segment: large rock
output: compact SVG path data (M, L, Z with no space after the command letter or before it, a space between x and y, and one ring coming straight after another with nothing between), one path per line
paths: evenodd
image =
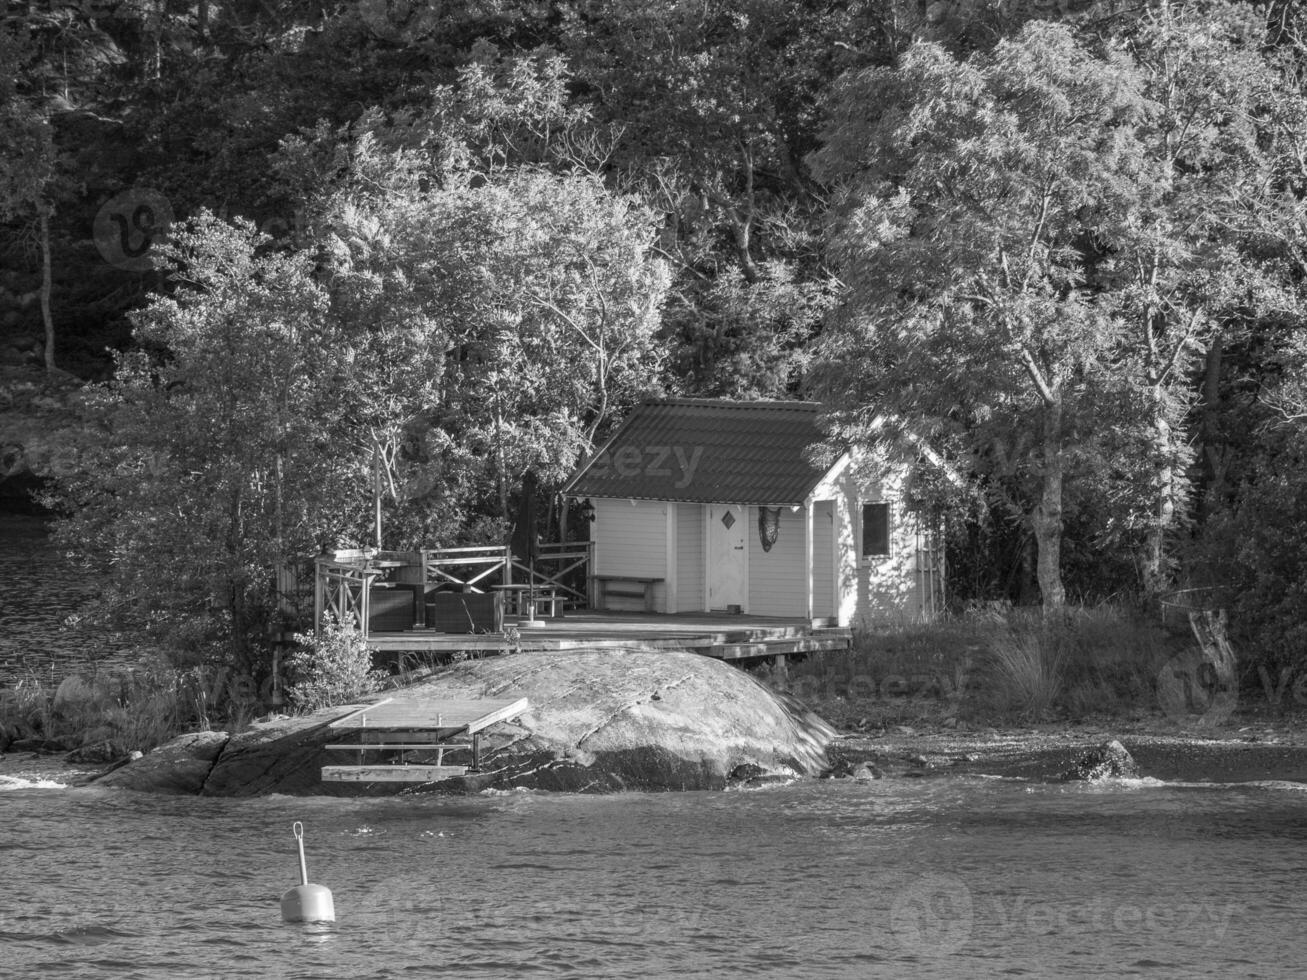
M181 795L199 793L228 740L226 732L201 732L182 735L156 748L142 758L109 772L95 781L95 785Z
M531 708L519 718L492 726L483 733L481 772L437 783L364 785L320 782L321 766L349 762L338 753L327 753L322 746L343 737L326 726L348 709L341 708L265 723L231 738L204 783L204 795L237 796L281 794L378 795L409 791L461 793L514 788L591 792L627 790L722 789L739 766L766 775L814 775L827 767L824 745L835 731L801 707L781 700L747 674L724 663L694 654L631 648L520 654L452 664L417 685L386 695L406 700L528 697Z
M1108 778L1136 778L1140 775L1137 764L1127 749L1117 740L1113 739L1083 753L1071 769L1064 773L1061 778L1065 781L1096 781Z

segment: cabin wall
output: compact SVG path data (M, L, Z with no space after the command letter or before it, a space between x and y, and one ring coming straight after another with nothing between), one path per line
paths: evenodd
M905 510L900 499L863 498L863 503L890 502L890 554L886 556L861 557L858 563L857 587L859 624L865 626L887 623L905 623L921 621L928 618L920 588L917 547L917 521L915 515ZM855 512L855 541L861 541L860 506Z
M595 513L590 535L595 545L593 574L621 575L667 579L667 503L659 501L591 498ZM607 603L607 608L615 610L644 611L641 599L613 597ZM667 591L665 581L654 586L655 610L666 611Z
M763 550L758 530L759 507L750 507L749 574L749 613L756 615L803 617L807 615L807 578L804 565L806 553L805 539L806 521L804 509L782 508L777 540L769 552ZM833 501L820 501L813 504L813 617L834 617L834 604Z
M835 501L826 500L814 502L813 529L813 616L825 618L836 616L835 600L834 523Z
M804 512L783 508L780 515L778 537L770 551L763 551L758 529L759 508L751 505L747 510L748 522L748 614L770 616L803 617L806 613L806 576L804 570L805 544Z
M680 502L676 506L676 551L677 581L676 612L702 612L706 607L704 584L705 557L704 552L704 508L702 504Z
M882 457L854 458L830 475L816 491L816 495L832 494L836 499L838 603L838 624L859 627L919 622L933 618L943 606L943 568L933 547L939 537L921 524L920 516L907 509L902 491L907 469L889 463ZM890 507L889 555L861 555L863 503L887 503Z

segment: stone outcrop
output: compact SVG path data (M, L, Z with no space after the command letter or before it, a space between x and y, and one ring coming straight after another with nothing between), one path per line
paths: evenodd
M182 735L160 746L138 759L111 771L96 780L96 785L178 795L199 794L229 738L226 732L200 732Z
M522 716L483 731L481 771L428 785L321 783L321 766L349 762L338 752L328 753L323 747L343 737L326 726L349 709L343 707L258 724L226 741L199 789L204 795L243 796L270 794L378 795L405 792L462 793L520 788L576 792L720 789L746 772L750 780L774 776L815 775L828 767L824 747L835 731L800 705L779 697L742 671L719 661L688 653L632 648L521 654L451 664L420 683L385 695L404 700L422 700L527 697L531 708ZM102 784L149 790L158 779L171 791L191 783L204 758L194 745L174 742L102 779ZM186 767L185 777L168 773L172 763Z
M1062 781L1096 781L1108 778L1138 778L1139 771L1134 759L1120 741L1113 739L1083 753L1070 770L1062 774Z

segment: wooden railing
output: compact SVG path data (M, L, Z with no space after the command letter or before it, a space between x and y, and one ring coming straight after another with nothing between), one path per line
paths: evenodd
M325 616L329 613L340 623L353 622L366 634L369 617L369 584L380 573L367 567L362 562L346 559L319 557L315 562L314 620L315 631L321 631Z
M526 564L516 557L512 558L512 567L524 574L523 581L537 590L552 590L565 601L589 606L588 588L589 570L592 566L593 542L574 542L570 543L545 543L537 546L537 556L533 565ZM579 587L565 581L566 577L577 569L581 569Z
M396 552L365 550L340 551L314 559L314 630L320 630L327 613L343 623L353 619L367 636L369 629L371 583L385 573L391 581L420 587L419 598L431 586L447 584L471 593L483 593L495 586L512 586L515 579L529 590L554 593L561 602L588 606L587 583L593 555L593 543L548 543L539 545L535 561L529 564L515 557L506 546L484 546L426 549L420 552Z
M481 593L489 583L488 579L497 572L502 573L502 584L510 584L513 560L509 548L500 546L478 546L471 547L427 549L421 553L425 575L424 582L429 585L442 583L455 584L468 591Z

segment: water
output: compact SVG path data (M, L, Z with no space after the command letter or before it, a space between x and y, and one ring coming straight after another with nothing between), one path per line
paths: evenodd
M82 605L96 596L99 584L92 574L65 561L48 539L46 522L33 516L0 514L0 686L11 685L30 677L56 682L71 670L97 665L103 667L131 660L131 643L125 638L101 629L77 628L68 620L77 615Z
M1304 950L1299 921L1307 889L1303 786L1295 784L1169 785L1147 781L1095 786L968 778L809 783L752 791L595 797L518 793L458 800L428 798L228 800L150 797L90 789L11 788L0 792L4 894L0 896L0 969L6 977L267 978L466 976L677 977L1297 976ZM331 926L280 922L278 896L299 881L290 824L305 822L311 880L331 887L339 920Z
M0 776L0 978L144 978L637 977L1297 977L1307 948L1299 921L1307 898L1307 785L1283 782L1208 784L1140 780L1087 785L962 776L858 782L815 781L727 793L625 794L603 797L516 793L457 799L223 799L156 797ZM21 616L5 609L6 646L67 666L83 655L56 626L91 582L71 583L43 562L50 552L0 545L0 575L22 564L35 599ZM331 925L282 924L277 901L299 878L291 822L306 824L310 878L333 889L338 921Z

